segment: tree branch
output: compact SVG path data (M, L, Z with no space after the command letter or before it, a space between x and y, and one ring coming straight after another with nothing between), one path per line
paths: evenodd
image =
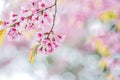
M54 29L56 19L57 9L57 0L55 0L55 4L54 2L55 8L55 13L53 17L53 23L49 33L47 37L48 39L51 33L52 31L53 33L53 27Z

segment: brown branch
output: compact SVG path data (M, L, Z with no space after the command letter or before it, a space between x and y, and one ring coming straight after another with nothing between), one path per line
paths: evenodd
M55 6L55 2L54 4L42 10L39 10L37 13L43 12L49 9L50 9Z
M53 27L54 29L56 19L57 9L57 0L55 0L55 4L54 2L55 8L55 14L53 16L53 23L49 33L47 37L48 39L50 35L53 31Z
M53 19L53 24L51 30L52 31L54 27L56 19L57 9L57 0L55 0L55 13Z

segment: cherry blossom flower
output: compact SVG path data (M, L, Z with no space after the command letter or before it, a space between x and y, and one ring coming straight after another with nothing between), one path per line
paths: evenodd
M16 28L11 28L8 33L8 36L10 40L13 40L18 38L21 34Z

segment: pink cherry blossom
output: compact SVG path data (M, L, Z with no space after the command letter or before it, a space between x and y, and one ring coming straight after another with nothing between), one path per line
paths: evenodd
M15 28L11 28L8 32L8 37L11 39L9 40L14 40L20 36L22 34Z
M45 33L41 34L43 33L38 33L38 39L37 40L40 44L38 50L40 53L47 54L52 53L59 45L60 47L61 40L65 39L64 38L64 36L56 35L52 34L51 36L50 33Z

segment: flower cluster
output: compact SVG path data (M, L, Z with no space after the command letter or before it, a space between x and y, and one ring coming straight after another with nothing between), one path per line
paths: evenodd
M50 33L46 33L42 34L43 33L38 33L38 39L39 45L38 49L40 53L43 52L45 54L52 53L54 49L58 47L63 39L64 39L64 36L56 35L52 32L51 36Z
M35 39L37 40L37 44L39 45L34 45L31 50L32 50L31 56L32 55L33 55L32 57L34 57L38 52L37 50L39 50L40 53L46 53L44 54L52 53L54 49L58 47L59 46L61 42L62 36L58 35L54 33L53 29L55 25L57 9L57 0L54 1L54 3L50 2L52 1L46 0L30 0L28 4L29 4L29 8L27 8L22 6L21 10L19 14L14 12L12 12L11 11L10 16L8 21L3 21L3 24L1 25L5 26L4 29L7 29L7 35L10 40L19 40L21 36L24 37L24 34L28 31L33 31L33 30L37 33L38 33L36 37L35 35ZM33 61L31 60L34 58L30 59L30 61ZM50 31L47 31L48 30Z
M31 63L35 62L34 61L34 56L38 54L38 53L45 54L45 55L53 53L53 52L57 47L61 45L60 43L64 40L65 36L63 34L63 36L55 34L53 31L49 31L51 32L42 32L44 33L40 32L37 33L35 41L33 41L33 47L31 49L30 58L29 58Z

